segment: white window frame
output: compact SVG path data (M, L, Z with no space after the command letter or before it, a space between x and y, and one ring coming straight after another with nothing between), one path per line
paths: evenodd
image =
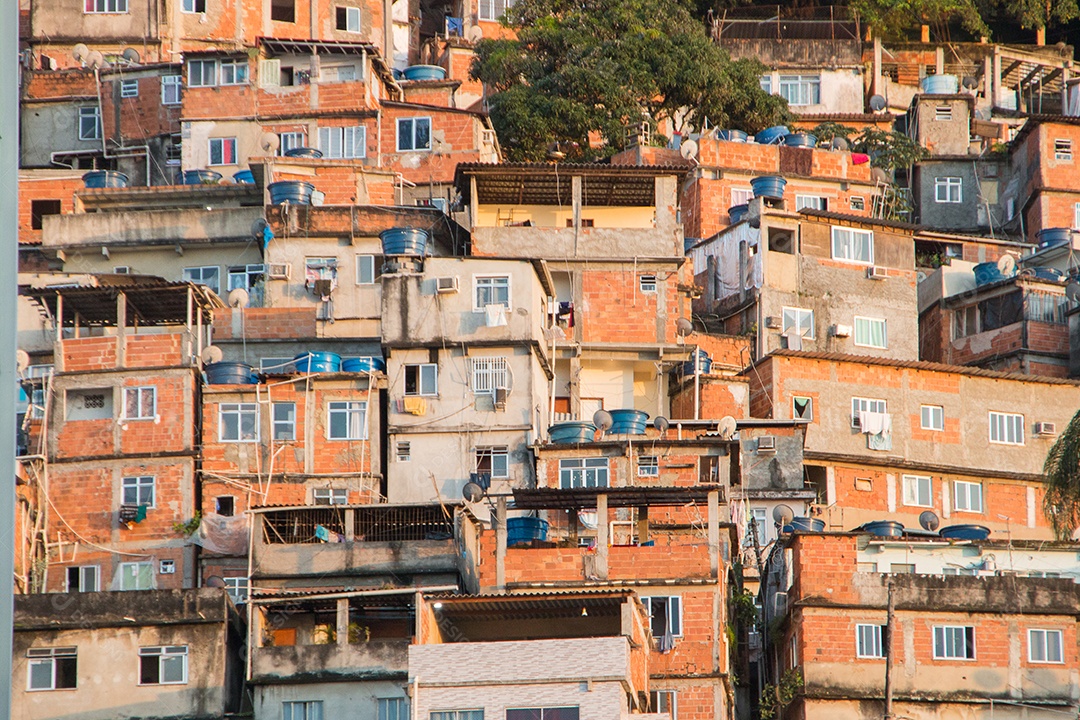
M944 431L944 411L943 406L935 405L924 405L920 405L920 425L921 429L935 431Z
M813 397L808 396L794 395L792 398L792 419L798 419L810 421L813 421L814 417L814 404ZM806 402L807 411L803 415L799 415L796 406L796 400L805 400Z
M731 206L735 206L748 204L753 198L753 189L748 187L744 188L731 188L730 192Z
M904 506L932 508L934 503L933 498L933 481L931 476L904 474L902 478L902 502Z
M1057 138L1054 141L1054 158L1058 161L1066 161L1071 162L1073 158L1073 144L1071 139Z
M135 505L140 506L144 505L149 508L156 508L156 479L153 475L122 476L121 487L121 502L125 505ZM133 497L129 498L129 492L133 493ZM145 495L149 494L148 503Z
M1080 202L1074 204L1074 218L1073 229L1080 229Z
M933 658L947 660L976 660L976 649L975 628L970 626L940 625L932 627L933 643ZM957 654L957 631L962 632L963 644L961 650L963 654ZM970 646L971 656L968 655L968 639L970 635Z
M375 256L368 254L358 254L356 257L356 285L376 285Z
M851 210L865 211L865 198L862 196L849 196L849 206Z
M659 477L659 457L655 455L642 455L638 457L636 473L638 477Z
M223 59L219 62L218 71L219 84L222 86L236 86L249 84L250 80L250 65L246 59ZM226 72L228 68L231 72Z
M137 387L124 387L124 402L122 419L126 421L129 420L154 420L156 417L156 388L153 386L141 386ZM129 397L135 396L136 415L132 415L128 414ZM144 400L149 396L150 410L150 414L144 413Z
M821 80L820 75L783 74L779 75L778 94L786 99L789 105L794 107L816 105L821 104L820 89Z
M395 124L396 130L396 152L429 152L432 148L432 120L430 116L420 116L407 118L399 118ZM417 140L417 126L426 122L428 130L426 146L416 148ZM403 123L410 123L408 131L403 130ZM409 145L403 146L402 141L407 137Z
M473 312L484 312L488 304L505 306L508 312L512 310L512 279L510 275L473 275ZM492 302L486 303L481 303L481 290L485 290L490 293ZM505 288L506 300L502 301L497 298L497 293Z
M828 198L823 196L809 195L796 195L796 211L806 208L824 211L828 210Z
M78 670L77 647L58 647L54 648L28 648L26 652L27 662L27 692L41 692L61 690L72 690L78 688L77 676ZM57 680L58 660L62 660L74 659L76 680L75 684L69 687L57 687ZM49 686L34 686L34 668L43 666L50 666L50 679Z
M163 105L176 105L181 104L181 91L183 80L182 75L165 75L161 77L161 101Z
M128 12L128 0L85 0L84 5L84 14L124 14Z
M873 265L874 255L874 231L846 227L832 226L831 231L832 259L863 265ZM857 237L863 237L868 242L867 247L869 251L866 259L856 257L856 253L862 243L857 242Z
M658 689L650 691L650 710L654 713L658 713L662 714L666 712L671 720L677 720L677 691L673 689Z
M192 267L185 267L183 271L183 277L184 281L203 285L209 288L216 294L220 294L220 288L221 270L220 266L196 266ZM207 276L212 276L212 283Z
M357 441L366 440L368 435L367 426L367 401L344 400L346 401L328 401L327 408L326 439L333 441ZM345 435L334 435L334 419L339 416L344 416L345 426Z
M297 409L295 402L272 402L271 407L271 440L279 442L296 441ZM279 437L279 431L285 431L284 436ZM291 419L287 416L291 409ZM283 413L285 417L278 417Z
M136 591L153 589L154 585L154 567L152 562L146 561L141 561L137 562L123 562L118 565L118 573L120 580L118 584L117 589L121 591ZM146 570L146 574L149 580L148 586L144 587L139 583L139 579L143 574L142 570ZM128 577L133 578L133 586L129 587L125 587Z
M260 434L259 429L259 409L257 403L220 403L218 410L218 442L241 443L258 443ZM225 416L235 416L236 428L236 437L225 437ZM244 432L244 417L250 417L254 432L253 436L245 437Z
M762 90L764 92L771 95L772 93L772 77L771 73L769 74L764 74L759 77L759 86Z
M651 625L653 604L664 604L667 610L668 626L673 637L682 637L682 599L680 595L666 595L662 596L643 596L640 598L647 612Z
M859 428L859 416L861 412L874 412L887 413L887 400L853 396L851 400L852 402L852 417L851 424L853 428Z
M357 125L346 127L322 127L318 128L319 148L323 153L323 157L329 159L361 159L366 158L367 145L366 126Z
M120 98L134 98L139 96L139 79L126 79L121 81L120 94Z
M942 176L940 177L935 177L935 202L941 204L953 204L962 203L963 191L963 178L955 176Z
M856 657L864 659L884 659L884 627L879 624L860 623L855 625L856 645Z
M602 487L609 487L609 459L605 457L593 457L591 458L575 458L559 459L559 487L563 489Z
M855 346L879 349L888 349L887 324L886 319L858 315L854 317L853 342ZM871 328L876 325L880 325L882 329L883 344L875 344L872 342L874 333ZM864 329L863 335L869 335L869 337L864 337L864 342L859 342L860 330L860 323Z
M87 565L85 566L67 566L65 574L65 588L66 592L95 592L100 591L101 570L99 565ZM78 580L77 587L72 587L70 574L72 570L78 570ZM86 582L89 578L93 582Z
M187 88L206 87L213 87L217 85L218 76L217 71L217 65L218 61L215 59L193 59L188 61L188 68ZM193 72L198 66L198 73Z
M516 0L479 0L478 14L479 20L483 21L496 22L502 18L506 11L514 6Z
M208 166L230 166L238 164L239 160L237 153L237 138L233 137L224 137L220 138L209 138L208 143ZM226 148L231 148L231 160L226 163ZM215 144L217 144L217 160L215 163Z
M345 28L336 27L336 17L335 20L335 29L342 32L354 33L358 33L362 32L361 14L360 8L347 6L339 6L339 9L345 10Z
M475 395L488 395L493 397L498 389L507 389L509 385L510 374L508 357L477 357L471 358L471 389Z
M78 107L78 117L77 121L78 133L78 139L81 141L90 141L101 140L103 131L101 118L100 107L96 106ZM87 123L93 123L92 128L87 129Z
M278 132L279 141L277 154L280 156L285 156L287 152L294 149L307 146L306 132L301 131Z
M815 339L815 331L814 312L810 309L783 306L782 311L782 323L781 334L786 336L793 327L799 331L800 336L804 339L811 340ZM809 321L809 332L804 334L803 330L807 320Z
M1032 663L1047 664L1064 664L1064 632L1059 629L1052 629L1030 628L1028 632L1028 661ZM1057 658L1050 657L1052 649L1051 645L1048 641L1051 636L1056 637L1056 646Z
M959 512L966 512L980 514L984 513L984 495L982 483L957 480L953 480L953 510Z
M376 698L377 704L377 720L410 720L408 699L403 697L393 697L387 698Z
M188 685L188 646L184 645L176 646L162 646L140 647L139 651L140 663L140 673L139 686L176 685ZM143 683L141 675L143 659L151 657L158 657L158 683ZM167 680L163 678L166 673L167 664L178 659L182 672L182 680Z
M416 391L408 392L407 386L404 392L405 396L433 397L438 395L438 365L434 363L410 363L403 366L403 371L406 383L411 367L416 374Z
M206 0L183 0L181 6L181 12L187 14L201 14L206 12Z
M348 488L326 487L321 488L312 488L312 504L316 505L325 506L343 505L348 504Z
M245 603L249 597L250 589L250 582L248 577L244 576L236 577L224 577L225 588L227 593L232 599L235 604L239 605Z
M323 720L323 700L304 700L302 701L283 701L282 706L282 720Z
M988 415L989 435L989 443L994 444L999 444L1019 446L1025 445L1025 419L1023 414L1017 413L1007 413L995 411L989 411Z
M656 274L644 274L639 276L639 290L644 294L656 294L658 291L658 286Z
M479 468L481 459L485 455L489 461L491 479L505 479L510 477L509 470L509 453L508 446L504 445L498 446L478 446L474 448L474 468L476 472L481 472Z

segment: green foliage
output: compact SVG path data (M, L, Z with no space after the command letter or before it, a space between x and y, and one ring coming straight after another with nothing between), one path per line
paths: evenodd
M980 8L985 18L993 18L1001 22L1014 22L1026 29L1043 28L1065 24L1080 17L1080 7L1077 0L980 0Z
M1060 541L1070 539L1075 529L1080 526L1080 412L1077 412L1051 448L1044 463L1044 472L1046 476L1046 491L1044 497L1044 513L1050 521L1056 536Z
M760 706L760 714L761 720L771 720L775 718L783 718L785 710L798 695L803 687L803 680L799 668L794 668L786 671L781 678L778 685L766 684L762 691Z
M197 511L193 517L186 522L177 522L173 523L173 530L177 533L188 537L198 531L202 518L201 512Z
M758 621L758 613L754 595L744 589L742 592L733 593L731 599L731 605L734 618L736 622L745 626L750 627L754 626Z
M490 114L508 160L544 160L549 144L557 142L570 160L585 160L608 156L624 148L628 129L644 121L654 128L659 119L678 119L677 130L702 129L705 125L738 127L752 132L789 119L785 100L761 91L758 80L766 68L756 60L733 61L708 35L703 24L691 13L689 0L590 0L574 3L563 0L519 0L503 21L516 31L517 39L485 39L477 44L472 76L486 84ZM602 146L593 148L590 139L600 138Z
M949 40L949 26L957 24L974 37L989 36L990 31L981 14L976 0L851 0L849 7L857 12L863 21L872 27L874 35L885 40L905 40L912 31L924 24L930 25L938 39ZM1013 0L997 0L1003 2L1010 2Z
M870 155L872 166L881 168L890 172L900 169L910 168L914 163L928 157L928 151L906 135L895 131L887 131L872 127L868 127L852 140L852 151Z
M847 140L855 132L853 128L832 121L822 123L816 126L811 132L818 140L819 145L825 145L838 137Z

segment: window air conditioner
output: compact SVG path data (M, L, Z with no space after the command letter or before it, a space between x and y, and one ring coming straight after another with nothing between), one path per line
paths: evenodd
M270 279L289 279L291 275L291 265L287 263L270 263L267 267L267 274Z
M757 445L757 452L760 454L771 454L776 452L775 436L762 436L758 438Z
M494 405L496 410L505 410L507 401L508 393L507 388L499 387L494 390Z
M436 280L436 289L438 294L442 294L455 293L459 291L459 279L456 275L449 277L438 277Z
M852 326L840 324L836 324L830 327L830 334L835 337L850 337L852 333Z
M777 329L781 328L781 319L776 316L767 316L765 319L765 327L771 329Z
M867 279L882 280L888 278L888 272L887 268L879 266L872 266L867 269Z
M1056 425L1052 422L1036 422L1034 425L1034 431L1036 435L1056 435Z

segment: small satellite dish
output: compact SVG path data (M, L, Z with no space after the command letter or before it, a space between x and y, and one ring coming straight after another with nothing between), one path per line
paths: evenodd
M312 206L323 206L325 203L325 192L314 190L310 195L310 202Z
M596 529L598 526L598 514L596 510L578 510L578 520L586 529Z
M722 439L729 440L733 437L737 429L737 422L735 418L729 415L721 418L718 424L718 432Z
M850 147L850 143L846 138L840 137L834 137L830 142L831 149L841 151L847 151Z
M140 61L140 55L136 49L130 47L125 49L122 53L122 57L128 62L132 64L138 64Z
M679 318L676 324L676 329L678 337L686 337L693 333L693 324L688 318Z
M933 532L936 531L939 526L939 519L935 512L927 510L920 514L919 519L920 526L925 530Z
M657 416L653 422L654 428L662 434L666 432L669 428L670 424L669 420L665 417L661 416Z
M482 28L478 25L474 25L469 28L465 38L470 42L475 43L480 41L484 36Z
M1065 293L1068 299L1073 302L1080 302L1080 283L1072 282L1066 286Z
M1008 277L1012 276L1015 272L1016 268L1016 262L1015 257L1009 254L1006 254L1001 256L997 262L997 265L999 270L1003 276Z
M698 152L698 143L691 139L689 139L682 142L679 150L682 157L686 159L696 159Z
M962 86L967 89L973 89L977 88L979 83L975 77L971 76L965 76L962 81Z
M892 184L892 179L889 175L888 172L883 169L878 167L871 168L871 177L875 182L879 182L885 184Z
M103 54L97 50L91 50L86 56L84 60L85 64L92 69L96 69L101 68L107 65Z
M85 60L90 51L87 45L78 42L73 48L72 55L75 60L81 62Z
M224 579L220 577L215 575L207 578L204 585L206 587L218 588L222 588L226 587Z
M213 364L221 361L223 357L223 353L220 347L214 346L208 346L201 352L201 358L204 364Z
M922 271L917 271L916 275L917 283L920 283L927 279L927 274Z
M789 524L794 517L794 512L792 508L785 504L781 504L774 507L772 513L772 517L775 523L781 526Z
M275 133L265 132L260 137L260 148L265 152L273 154L277 151L280 146L280 137Z
M261 238L266 228L269 226L267 221L263 218L259 217L251 224L251 233L253 237Z
M20 375L24 374L30 364L30 356L24 349L18 349L16 353L16 362L17 370Z
M870 108L875 112L880 112L885 109L887 103L885 98L882 95L876 94L869 99Z
M596 427L605 432L613 426L613 418L611 414L605 410L602 409L595 412L593 418L593 423Z
M248 306L250 299L248 292L242 288L237 288L229 292L227 300L230 307L237 308L243 308Z
M465 484L462 491L463 498L469 502L478 502L482 500L484 496L484 489L477 483L469 481Z

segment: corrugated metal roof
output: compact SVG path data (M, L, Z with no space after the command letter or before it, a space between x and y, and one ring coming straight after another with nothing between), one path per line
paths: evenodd
M105 274L92 276L81 276L56 285L20 285L19 294L33 300L46 317L55 318L57 314L58 298L62 297L62 323L74 323L77 314L80 325L115 326L117 319L117 299L122 294L126 297L128 318L142 325L161 325L182 324L188 321L188 297L190 292L196 311L202 309L205 322L210 322L212 309L226 307L223 301L205 286L187 282L171 282L154 276Z
M700 484L692 487L616 487L594 488L533 488L513 490L515 509L571 509L595 507L598 495L607 495L608 508L650 506L680 506L692 503L706 503L710 492L717 491L723 494L724 486Z
M618 165L597 163L459 163L455 173L455 184L467 205L471 200L471 180L475 180L479 196L478 202L484 204L538 204L571 206L572 202L572 177L582 177L582 200L584 205L599 206L651 206L655 204L655 178L673 175L680 179L686 176L690 169L689 165Z
M846 214L809 208L799 209L799 213L811 217L816 217L824 219L837 220L913 231L924 230L925 226L909 223L865 216Z

